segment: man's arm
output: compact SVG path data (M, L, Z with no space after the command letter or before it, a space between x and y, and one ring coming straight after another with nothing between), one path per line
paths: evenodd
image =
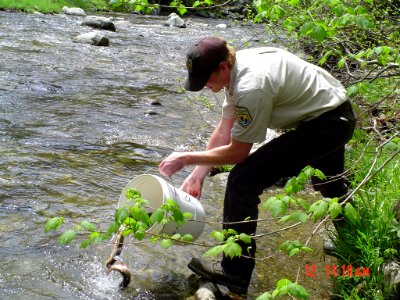
M231 130L235 119L231 118L232 119L222 119L217 127L214 131L211 137L206 151L196 152L177 152L173 153L162 162L159 167L161 173L166 176L170 176L181 170L186 165L197 165L201 167L196 172L204 177L212 167L212 166L220 164L235 164L244 160L248 155L252 147L252 143L245 143L231 139Z

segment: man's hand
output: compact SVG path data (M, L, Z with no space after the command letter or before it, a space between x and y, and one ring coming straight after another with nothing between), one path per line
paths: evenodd
M209 167L196 167L192 172L185 180L180 188L180 189L184 191L190 195L198 199L200 199L203 185L206 174L208 173Z
M186 161L185 157L185 153L175 152L171 154L159 164L159 172L163 175L167 177L169 177L173 175L182 169L185 165L185 161Z

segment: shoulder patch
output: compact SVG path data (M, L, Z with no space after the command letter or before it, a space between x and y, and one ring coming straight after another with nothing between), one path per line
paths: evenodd
M247 108L245 107L240 107L236 106L235 109L236 115L236 119L238 123L241 127L245 128L252 122L252 118Z

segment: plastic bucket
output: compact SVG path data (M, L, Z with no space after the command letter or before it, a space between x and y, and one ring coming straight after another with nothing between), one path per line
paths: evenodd
M120 196L118 206L120 207L133 205L125 198L125 191L130 188L136 188L141 194L142 198L148 200L152 209L146 209L146 213L151 213L160 206L168 199L172 199L178 203L182 212L189 212L192 214L193 218L183 225L179 226L174 222L170 222L164 226L157 223L147 230L148 233L156 234L160 234L164 233L170 235L178 233L182 235L191 234L195 240L200 236L204 229L205 224L204 224L205 212L202 206L198 200L181 190L174 187L160 177L155 175L145 174L136 177L129 182Z

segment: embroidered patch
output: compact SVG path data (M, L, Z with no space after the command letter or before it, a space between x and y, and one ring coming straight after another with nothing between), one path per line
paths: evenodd
M236 115L236 119L240 126L244 128L245 128L252 122L252 118L247 108L243 107L235 107Z
M187 69L190 74L192 71L192 59L187 59L186 64Z

